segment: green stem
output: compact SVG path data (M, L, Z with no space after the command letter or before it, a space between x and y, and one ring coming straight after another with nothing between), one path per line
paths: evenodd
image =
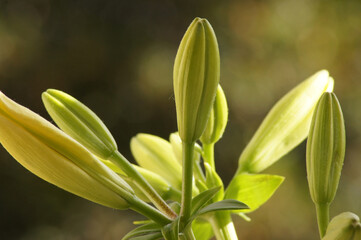
M125 172L127 176L133 178L136 183L152 203L161 211L165 214L171 219L176 219L177 215L167 204L161 197L147 181L134 167L124 156L117 151L115 153L110 156L109 160L111 161L119 167Z
M211 224L212 228L217 240L238 240L238 238L231 217L230 212L223 211L221 212L216 212L209 220Z
M129 201L131 209L147 217L157 223L163 226L170 223L172 220L156 209L152 207L148 204L136 197L135 197L130 201Z
M206 162L213 168L211 169L215 169L214 152L214 143L209 143L211 144L203 144L203 157L205 161Z
M318 225L320 237L322 239L324 236L326 232L329 221L329 203L320 204L316 203L316 209Z
M184 233L183 231L186 240L196 240L195 236L194 235L191 227L187 227L184 231Z
M193 165L194 170L194 174L196 179L202 181L204 184L206 180L206 179L204 174L199 163L200 162L194 161L194 167Z
M181 212L181 219L183 223L187 221L189 218L191 214L192 189L193 181L193 156L194 142L190 143L183 142L182 155L183 160L182 163L183 164L182 173L183 177L182 182L182 191Z

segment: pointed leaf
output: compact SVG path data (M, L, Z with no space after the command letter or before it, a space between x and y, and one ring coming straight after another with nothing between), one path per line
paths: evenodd
M132 238L128 239L131 240L157 240L162 239L162 235L159 231L159 233L152 233L145 235Z
M161 227L157 224L153 222L138 227L127 233L122 239L123 240L134 239L134 237L136 237L140 235L143 235L153 233L160 233L160 229Z
M227 189L225 195L225 199L235 199L242 202L246 203L249 207L249 209L240 211L243 212L251 212L257 209L269 199L274 193L283 181L285 177L275 175L257 174L240 174L233 179Z
M194 213L196 212L202 207L211 199L215 196L215 194L222 188L220 187L217 187L210 189L203 192L198 195L194 198L193 197L192 204L192 213Z
M163 237L167 240L178 240L179 228L179 218L177 219L171 223L165 226L161 229Z
M249 207L245 204L239 201L232 199L228 199L213 203L201 209L191 217L190 221L203 214L204 214L217 211L236 210L248 209Z

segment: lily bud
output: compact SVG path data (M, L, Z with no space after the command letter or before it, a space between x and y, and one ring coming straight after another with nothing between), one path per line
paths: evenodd
M117 149L116 142L107 128L97 115L87 107L76 99L69 95L61 91L52 89L49 89L42 94L42 99L46 109L55 122L61 129L83 145L94 154L103 159L106 159L114 153Z
M137 170L149 183L162 198L166 200L175 200L179 201L181 195L180 191L174 189L164 178L157 174L144 168L140 167L136 165L133 165ZM136 196L145 201L149 202L149 200L146 196L138 186L134 179L127 176L125 172L112 162L108 160L101 160L102 162L119 175L134 189Z
M228 119L228 108L226 98L224 93L220 85L218 85L217 93L216 96L212 110L210 115L205 129L201 137L201 142L207 144L216 143L222 136L226 127Z
M160 175L173 186L180 191L182 184L182 167L176 159L171 144L167 141L157 136L152 135L148 134L144 134L140 133L131 139L130 148L131 146L131 151L135 159L140 166L151 171Z
M183 148L182 144L182 140L181 140L179 135L178 132L177 132L170 134L169 140L171 144L174 154L176 157L177 161L181 164L182 164L182 148ZM193 157L194 161L199 161L202 150L201 146L199 144L195 143Z
M194 142L201 136L206 126L209 115L212 108L220 76L220 63L218 45L215 34L210 24L206 19L196 18L189 27L184 36L180 44L176 57L174 67L174 88L177 116L178 129L182 141L189 143Z
M0 92L0 142L9 153L22 165L30 171L41 178L67 191L92 201L112 208L123 209L129 207L128 202L124 199L132 199L134 193L130 186L122 179L101 162L83 146L63 132L35 113L13 101Z
M257 173L265 169L274 163L299 144L307 137L312 116L313 111L322 93L326 91L332 91L334 82L326 70L322 70L301 83L293 89L277 102L267 115L254 135L240 156L239 163L238 173L242 172Z
M361 238L361 225L360 220L358 216L350 212L344 212L333 218L329 224L326 233L325 237L321 239L324 240L360 240Z
M331 203L335 196L337 190L345 155L345 130L342 112L340 105L335 94L327 92L322 95L314 112L307 143L306 157L307 169L307 174L311 197L315 203L320 204Z

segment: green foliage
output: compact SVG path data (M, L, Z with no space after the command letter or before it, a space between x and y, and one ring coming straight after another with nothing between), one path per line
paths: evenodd
M192 211L193 215L195 213L201 208L209 201L214 197L221 188L222 187L216 187L211 189L210 189L203 192L198 195L192 199Z
M161 226L155 223L147 223L149 224L145 224L134 229L125 235L122 239L122 240L126 240L135 239L135 237L146 236L150 236L159 235L161 227ZM161 234L160 235L161 237Z
M192 224L192 229L195 235L195 238L198 240L209 240L213 235L212 227L209 222L202 220L198 218L199 219L194 220Z
M241 174L233 178L226 191L225 196L226 199L235 199L239 201L243 202L249 206L249 209L243 210L240 212L245 213L254 211L262 205L271 197L281 184L284 180L284 177L275 175L257 174Z
M245 204L239 201L232 199L226 199L208 205L205 207L197 211L192 215L191 219L193 219L204 214L218 211L235 210L239 210L246 209L250 208Z

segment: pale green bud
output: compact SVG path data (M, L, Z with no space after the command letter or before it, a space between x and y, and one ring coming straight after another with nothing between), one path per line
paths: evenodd
M329 224L327 228L326 235L321 239L324 240L361 240L361 225L360 220L358 216L350 212L344 212L333 218Z
M335 196L337 190L345 155L345 130L342 112L340 105L335 94L333 93L326 92L321 97L314 112L307 143L306 155L307 171L307 175L311 197L314 202L320 204L331 203Z
M212 110L210 115L205 129L201 137L201 142L207 144L216 143L222 136L225 130L227 124L228 118L228 108L226 98L224 93L220 85L218 85L217 93L216 96Z
M55 122L61 129L83 145L93 153L103 159L106 159L114 153L117 149L116 142L107 128L97 115L87 107L76 99L69 95L61 91L52 89L49 89L42 94L42 99L46 109Z
M175 156L171 145L169 142L157 136L152 135L148 134L144 134L140 133L131 139L130 145L132 154L139 165L144 168L156 173L164 178L168 182L177 189L181 189L182 183L182 168Z
M326 70L322 70L301 83L293 89L277 102L267 115L254 135L240 156L238 172L246 172L255 173L260 172L274 163L303 141L307 137L312 116L313 111L322 93L326 91L332 91L334 82Z
M134 192L128 184L100 161L83 146L50 123L35 113L13 101L0 92L0 142L4 147L20 164L33 173L43 179L67 191L97 203L114 208L121 209L126 208L130 205L123 199L132 199L134 196Z
M196 18L189 27L184 36L180 44L175 61L173 74L174 80L174 90L176 106L178 127L179 133L182 140L187 143L194 142L201 136L206 126L209 115L212 108L220 76L220 63L217 39L211 26L206 19Z
M171 133L169 139L174 153L178 162L181 164L182 164L182 141L178 133L179 132ZM194 161L199 161L202 150L201 146L199 144L195 143L193 157Z
M172 187L172 189L181 191L182 187L182 165L177 159L172 146L169 142L164 139L154 135L148 134L140 133L131 139L131 151L135 159L140 166L155 173L159 175L167 181ZM193 183L193 195L197 195L199 192L198 188Z
M178 132L176 132L171 134L170 135L169 140L171 144L172 148L177 160L181 165L182 163L182 141L179 136Z
M136 165L133 165L136 169L147 181L163 199L168 200L180 200L180 191L174 189L164 178L157 174L144 168L140 167ZM109 160L101 160L102 162L115 172L122 176L122 178L134 189L136 196L145 201L149 202L149 200L146 196L138 186L134 179L127 176L125 172Z

